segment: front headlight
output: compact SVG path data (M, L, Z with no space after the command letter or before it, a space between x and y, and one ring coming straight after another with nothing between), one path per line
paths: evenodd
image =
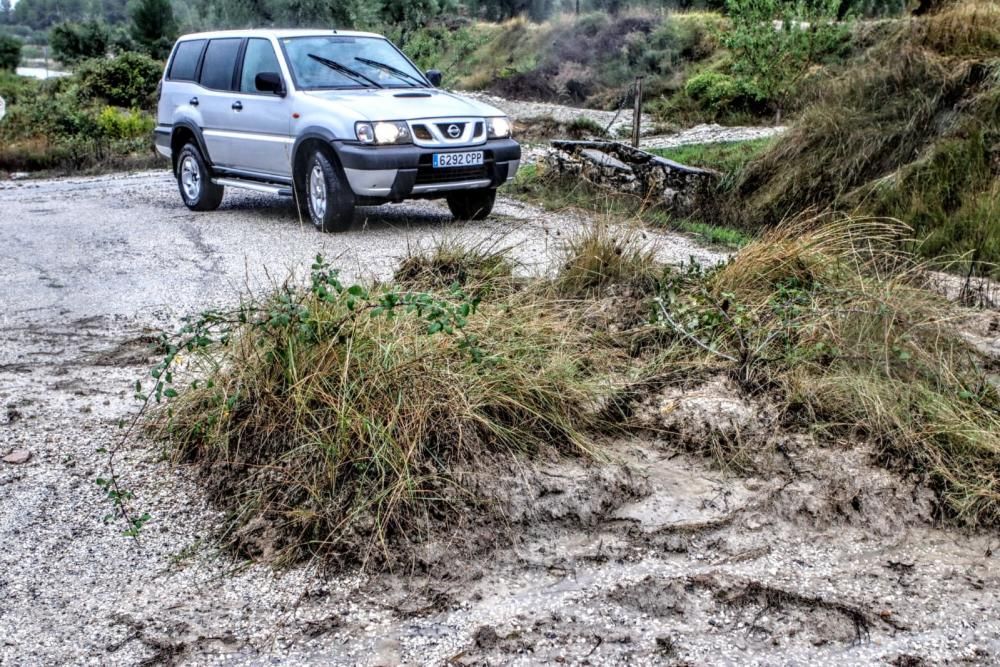
M356 135L358 140L367 144L401 144L410 143L411 139L409 130L405 122L390 121L388 122L377 122L373 123L365 122L356 123Z
M488 138L492 139L503 138L507 138L511 136L511 125L509 119L504 117L487 118Z

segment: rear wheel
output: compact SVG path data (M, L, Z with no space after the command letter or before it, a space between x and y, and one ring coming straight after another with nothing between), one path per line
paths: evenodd
M495 203L496 189L481 189L456 192L447 196L448 207L455 218L461 220L482 220L489 216Z
M317 149L306 162L306 169L301 189L300 201L304 200L311 220L318 229L324 232L340 232L348 230L353 220L354 208L354 195L332 160L322 149Z
M224 196L224 187L212 183L210 173L206 163L200 151L194 143L188 143L182 149L178 157L176 176L181 196L186 206L190 209L196 211L210 211L218 208Z

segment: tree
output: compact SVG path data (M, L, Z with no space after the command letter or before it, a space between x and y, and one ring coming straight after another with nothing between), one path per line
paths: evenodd
M177 35L177 25L174 18L170 0L138 0L131 10L131 35L141 49L156 59L165 59L168 54Z
M13 19L13 9L11 0L0 0L0 25L12 23Z
M732 71L743 86L760 100L773 106L779 123L784 108L802 78L814 64L818 63L848 42L850 26L835 22L840 0L727 0L731 28L723 34L722 43L733 55Z
M90 58L102 57L107 54L110 38L110 31L105 25L97 21L87 21L83 23L75 23L67 22L59 24L52 28L49 34L49 41L54 58L63 63L71 65Z
M15 38L4 35L0 35L0 70L15 70L20 62L21 51L22 43Z

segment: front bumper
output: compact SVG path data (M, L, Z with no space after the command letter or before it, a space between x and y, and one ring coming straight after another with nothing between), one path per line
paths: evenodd
M476 146L440 148L424 148L413 145L399 146L369 146L343 142L333 143L349 184L356 196L366 198L396 200L420 197L436 197L453 190L495 188L513 179L519 166L521 151L519 144L512 139L491 140ZM470 167L435 169L430 165L434 153L475 151L484 151L484 166Z

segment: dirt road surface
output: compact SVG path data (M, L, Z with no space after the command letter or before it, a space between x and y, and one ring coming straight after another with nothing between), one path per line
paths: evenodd
M307 564L280 572L235 561L214 546L220 520L190 470L165 463L158 444L138 438L119 464L123 483L136 494L136 507L153 515L138 544L122 536L120 525L101 522L111 508L93 480L107 472L98 450L117 441L117 421L135 410L130 384L148 368L150 333L210 305L232 303L240 292L304 273L315 254L323 253L351 279L387 277L409 246L451 235L511 246L527 272L547 272L562 239L585 218L550 214L504 198L493 220L457 225L437 203L368 210L346 235L322 235L299 223L289 202L231 192L219 213L193 214L182 207L172 181L162 173L0 184L0 456L26 449L28 462L0 464L0 665L274 664L799 664L995 664L1000 657L1000 583L994 554L1000 539L932 526L927 491L918 483L871 468L865 448L827 450L786 443L775 475L760 479L732 478L657 441L609 442L612 464L559 463L524 473L512 489L511 520L523 519L517 538L479 556L455 557L447 544L428 544L414 573L323 575ZM718 383L650 407L651 419L692 410L732 416L750 410ZM665 259L715 261L722 257L679 236L650 236Z

